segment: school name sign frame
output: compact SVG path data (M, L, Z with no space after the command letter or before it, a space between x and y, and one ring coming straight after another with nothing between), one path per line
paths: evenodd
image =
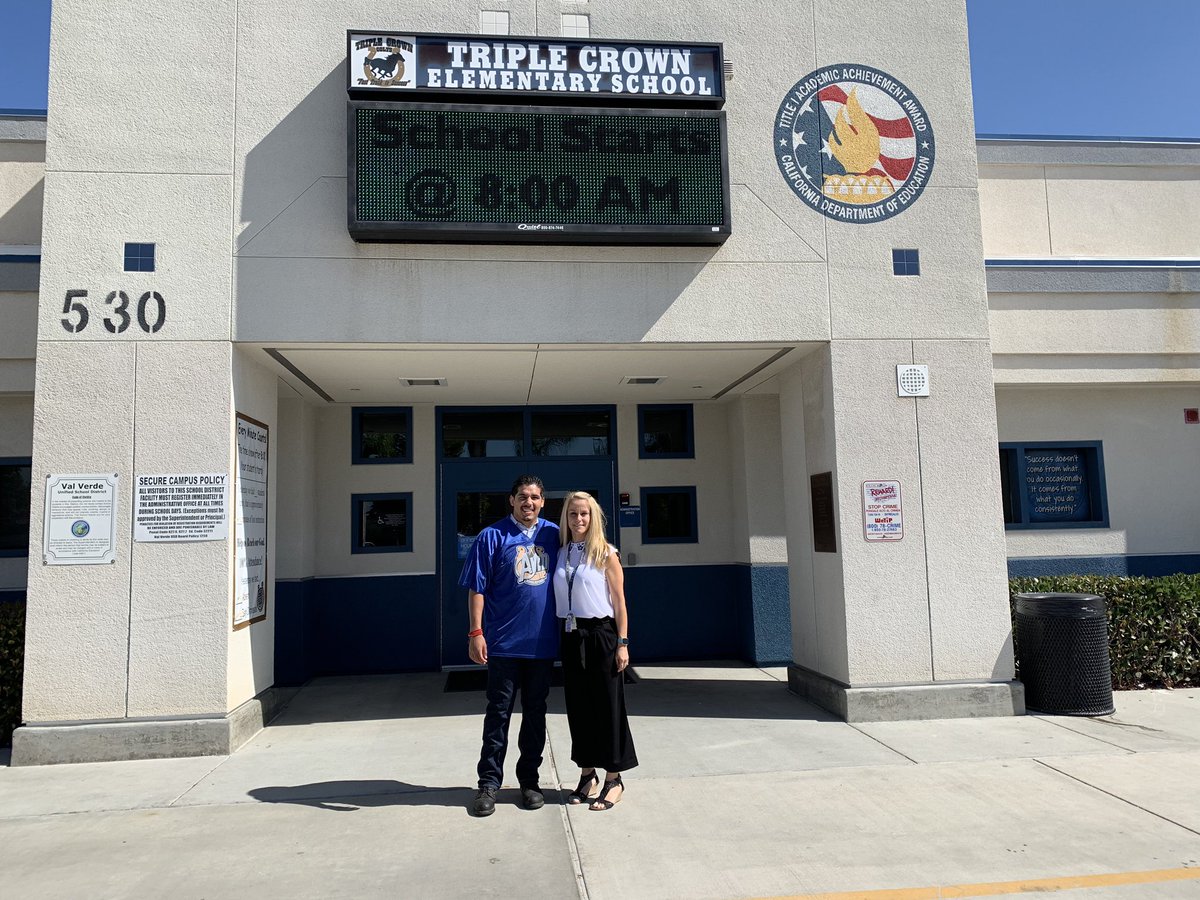
M447 34L347 31L347 88L352 96L400 99L404 94L417 99L476 99L485 94L501 94L514 99L535 98L544 103L561 97L573 103L619 103L623 105L686 105L719 108L725 101L723 49L721 43L633 42Z

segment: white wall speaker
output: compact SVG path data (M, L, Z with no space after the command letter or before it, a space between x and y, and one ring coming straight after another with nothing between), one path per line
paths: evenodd
M929 370L927 365L898 365L896 368L898 397L929 397Z

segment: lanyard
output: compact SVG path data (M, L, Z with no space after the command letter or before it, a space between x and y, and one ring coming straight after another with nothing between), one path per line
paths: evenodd
M574 621L572 600L573 586L578 571L582 566L584 562L584 555L585 545L572 543L568 547L566 570L566 578L568 586L568 621L572 626L567 630L573 630ZM576 564L572 567L570 556L571 552L577 545L579 549L579 557Z

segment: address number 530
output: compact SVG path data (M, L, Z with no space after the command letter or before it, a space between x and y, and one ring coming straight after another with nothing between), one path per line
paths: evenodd
M167 307L164 298L156 291L147 291L141 295L136 304L136 319L141 330L148 334L158 333L164 325L167 317ZM91 318L87 301L89 291L80 289L71 289L66 291L61 322L64 329L69 333L75 334L83 331L87 328ZM130 298L124 290L115 290L108 293L104 300L104 310L103 325L110 334L121 334L130 327L133 317L130 312Z

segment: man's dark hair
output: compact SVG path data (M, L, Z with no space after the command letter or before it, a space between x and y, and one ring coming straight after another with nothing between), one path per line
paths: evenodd
M510 491L510 497L515 497L520 489L525 486L536 486L544 496L545 492L544 485L540 477L532 474L523 474L518 476L514 482Z

